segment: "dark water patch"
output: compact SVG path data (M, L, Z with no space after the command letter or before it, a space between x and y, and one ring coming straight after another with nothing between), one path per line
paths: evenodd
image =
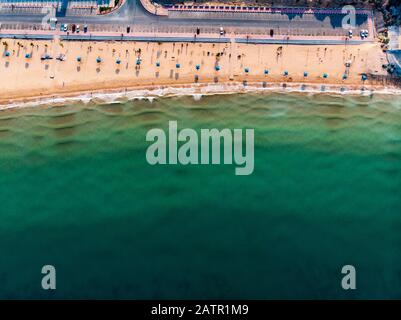
M170 113L165 111L161 109L152 108L154 109L148 110L144 110L134 113L129 116L134 117L145 117L149 115L153 115L158 116L156 115L166 116Z
M57 137L62 138L70 137L75 135L77 133L76 128L77 130L77 126L72 126L68 127L64 127L54 128L55 132Z
M12 127L12 126L18 117L11 116L7 116L5 117L1 117L0 120L0 127Z
M111 104L102 104L97 107L99 109L103 112L109 113L112 114L119 114L123 112L124 112L124 110L123 103L117 102L115 102Z
M6 138L10 133L10 131L8 130L0 130L0 138Z
M69 135L65 135L62 139L60 137L58 140L54 141L49 151L54 151L58 152L61 150L64 152L74 152L81 144L82 146L82 142L74 138L64 138Z
M67 113L69 114L65 114L53 115L49 120L49 124L52 126L65 126L69 124L73 124L76 120L76 113Z
M12 128L6 128L0 127L0 134L6 134L12 132Z
M94 124L90 121L75 122L71 123L71 122L53 124L51 120L52 119L51 117L49 122L48 120L48 123L38 123L36 124L36 128L42 128L51 131L58 132L56 131L71 130L85 127L91 124Z

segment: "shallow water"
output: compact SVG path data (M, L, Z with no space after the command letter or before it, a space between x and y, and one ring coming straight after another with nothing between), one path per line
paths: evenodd
M401 298L401 99L396 96L334 96L319 94L247 94L159 98L152 101L136 100L110 104L94 102L53 107L46 106L0 111L0 298L384 298ZM167 128L168 120L177 120L179 128L255 128L255 170L251 176L234 176L234 165L184 166L180 165L150 166L146 161L146 131L153 127ZM50 292L41 289L41 267L50 263L57 268L57 290ZM357 268L357 291L344 291L341 287L341 267L348 263Z

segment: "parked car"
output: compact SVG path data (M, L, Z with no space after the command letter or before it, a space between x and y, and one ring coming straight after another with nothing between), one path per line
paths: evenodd
M351 38L353 37L353 32L354 31L350 30L348 32L348 37Z
M365 29L363 29L363 31L362 29L360 33L361 37L362 38L367 38L369 35L369 31Z
M53 17L51 18L50 18L48 22L50 26L51 31L52 30L56 30L57 20L58 22L57 18Z

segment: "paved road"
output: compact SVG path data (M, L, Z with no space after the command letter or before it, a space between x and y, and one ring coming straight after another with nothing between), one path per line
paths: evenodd
M147 12L142 6L138 0L127 0L125 4L117 11L108 15L102 16L74 16L58 17L60 23L92 24L103 26L104 31L119 28L122 32L128 24L137 31L156 32L170 30L173 32L178 29L179 31L194 32L195 28L200 26L202 32L208 33L217 32L219 27L229 28L231 32L235 32L235 29L241 29L241 33L259 34L268 32L269 28L273 28L280 34L301 34L302 31L306 35L344 35L345 31L340 28L333 29L329 18L321 21L308 14L308 17L294 19L290 21L286 15L274 14L261 16L253 13L248 14L244 13L217 13L209 14L173 12L167 17L155 16ZM41 22L43 15L11 14L0 14L0 22L5 23L9 23L18 22L28 24L38 24Z
M400 37L400 29L397 27L390 27L389 30L389 36L390 40L389 45L389 50L387 51L388 55L387 55L389 62L395 66L396 70L395 70L398 75L401 75L401 58Z

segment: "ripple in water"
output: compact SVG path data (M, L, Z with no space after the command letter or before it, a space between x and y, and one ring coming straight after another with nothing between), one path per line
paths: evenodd
M116 104L95 103L1 111L0 116L0 251L5 258L0 265L0 274L7 280L0 291L0 297L47 298L47 294L37 286L37 267L45 261L56 264L63 274L64 285L56 289L55 298L220 298L237 299L294 298L349 298L339 284L341 265L352 263L362 270L358 277L365 287L354 293L353 298L400 298L399 280L401 261L399 253L401 213L401 109L393 97L358 97L265 92L239 95L204 95L199 101L192 96L120 102ZM178 128L253 128L255 132L255 172L249 177L235 176L233 165L183 166L177 165L151 166L146 163L146 131L152 127L166 128L169 120L178 120ZM82 277L90 277L90 283L82 282Z

